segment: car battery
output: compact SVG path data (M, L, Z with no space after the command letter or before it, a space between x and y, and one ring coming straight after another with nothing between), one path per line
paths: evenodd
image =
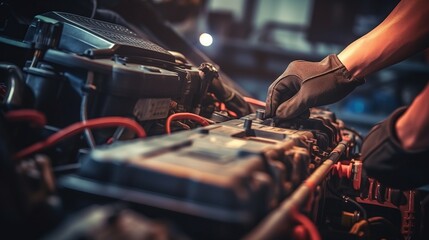
M219 135L213 135L196 131L189 131L147 141L142 140L94 150L82 163L81 169L77 175L64 177L61 181L63 187L98 195L104 195L125 200L198 217L211 219L222 222L235 223L246 225L254 222L269 210L274 197L275 177L272 172L277 170L262 155L257 153L270 146L266 143L251 142Z
M148 196L144 201L132 198L127 200L150 205L201 217L212 218L221 221L247 224L255 221L261 216L266 213L272 204L279 201L282 195L281 185L285 179L285 169L281 162L286 152L293 151L295 147L308 147L306 140L314 139L312 133L307 131L278 128L255 123L251 129L251 133L243 126L246 121L242 119L238 119L197 129L145 140L132 141L103 148L96 149L86 158L82 160L82 166L79 173L62 181L65 187L103 195L113 191L119 195L115 197L134 196L120 193L123 189ZM94 185L98 186L84 190L80 188ZM270 152L276 152L281 154L274 156ZM178 204L180 208L169 209ZM163 201L155 201L160 197Z
M313 158L311 147L316 141L311 131L281 128L266 125L256 120L250 126L247 118L228 121L191 130L177 132L170 135L151 137L147 139L135 140L97 148L81 160L81 166L78 173L64 176L59 179L59 186L66 192L78 192L87 195L124 201L155 212L157 216L172 216L182 219L186 216L186 221L178 220L184 224L191 222L190 231L213 229L215 225L228 225L230 236L238 237L240 228L249 229L274 208L300 184L310 173ZM207 236L207 232L203 232L201 236ZM236 236L230 232L238 231Z

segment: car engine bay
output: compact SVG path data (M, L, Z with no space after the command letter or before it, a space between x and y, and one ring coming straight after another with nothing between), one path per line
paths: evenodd
M323 107L311 109L309 117L286 121L265 116L263 102L245 96L225 79L215 63L209 61L196 63L187 59L187 53L144 38L125 26L60 11L53 11L35 16L22 40L1 34L0 93L2 108L0 116L1 175L0 234L18 239L285 239L419 239L424 221L420 207L423 197L417 190L403 191L386 187L365 175L360 158L361 135L336 117L335 113Z

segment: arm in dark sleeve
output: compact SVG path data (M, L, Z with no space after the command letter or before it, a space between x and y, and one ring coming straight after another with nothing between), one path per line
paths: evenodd
M395 127L395 123L405 112L407 108L400 108L390 115L385 121L378 124L372 129L366 138L362 147L362 154L363 164L368 176L376 179L383 184L390 187L402 189L412 189L429 183L429 149L415 151L405 150L402 146L396 134Z

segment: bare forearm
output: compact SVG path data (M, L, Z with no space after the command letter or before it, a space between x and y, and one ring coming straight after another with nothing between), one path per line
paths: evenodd
M425 88L416 98L405 113L400 117L396 123L395 127L398 138L402 145L404 149L409 150L416 150L427 149L429 145L429 83Z
M429 45L429 1L425 0L402 0L382 23L374 29L345 48L338 56L340 60L349 71L355 78L363 77L378 70L402 60L428 47Z

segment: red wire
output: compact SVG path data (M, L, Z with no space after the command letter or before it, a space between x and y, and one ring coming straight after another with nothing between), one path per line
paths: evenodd
M264 107L265 109L266 103L264 102L253 98L247 97L243 97L243 98L246 102L260 107Z
M233 118L237 118L237 114L236 113L232 111L227 109L224 103L220 102L218 103L219 105L219 109L222 111L227 111L229 115L233 117Z
M227 109L226 105L224 104L226 103L220 102L220 110L222 111L226 111Z
M102 117L104 118L90 119L85 122L81 122L75 123L55 133L43 141L34 144L20 151L14 155L14 159L19 159L51 146L66 138L77 134L83 131L88 128L90 129L97 128L112 127L123 126L133 130L140 138L146 136L146 132L138 123L131 119L123 117Z
M204 118L196 114L190 113L176 113L171 115L167 118L166 125L166 130L167 134L170 134L171 132L171 122L174 120L192 120L197 122L203 126L205 126L209 125L209 122Z
M239 117L238 116L235 112L228 110L227 111L228 113L231 117L235 118Z
M314 224L308 217L296 210L293 213L293 217L300 225L301 226L305 228L305 229L309 235L311 240L321 240L321 237L315 225Z
M46 118L44 114L38 111L29 109L23 109L21 110L16 110L10 111L5 113L5 118L9 121L14 122L19 121L23 121L31 123L33 127L42 127L46 125Z

